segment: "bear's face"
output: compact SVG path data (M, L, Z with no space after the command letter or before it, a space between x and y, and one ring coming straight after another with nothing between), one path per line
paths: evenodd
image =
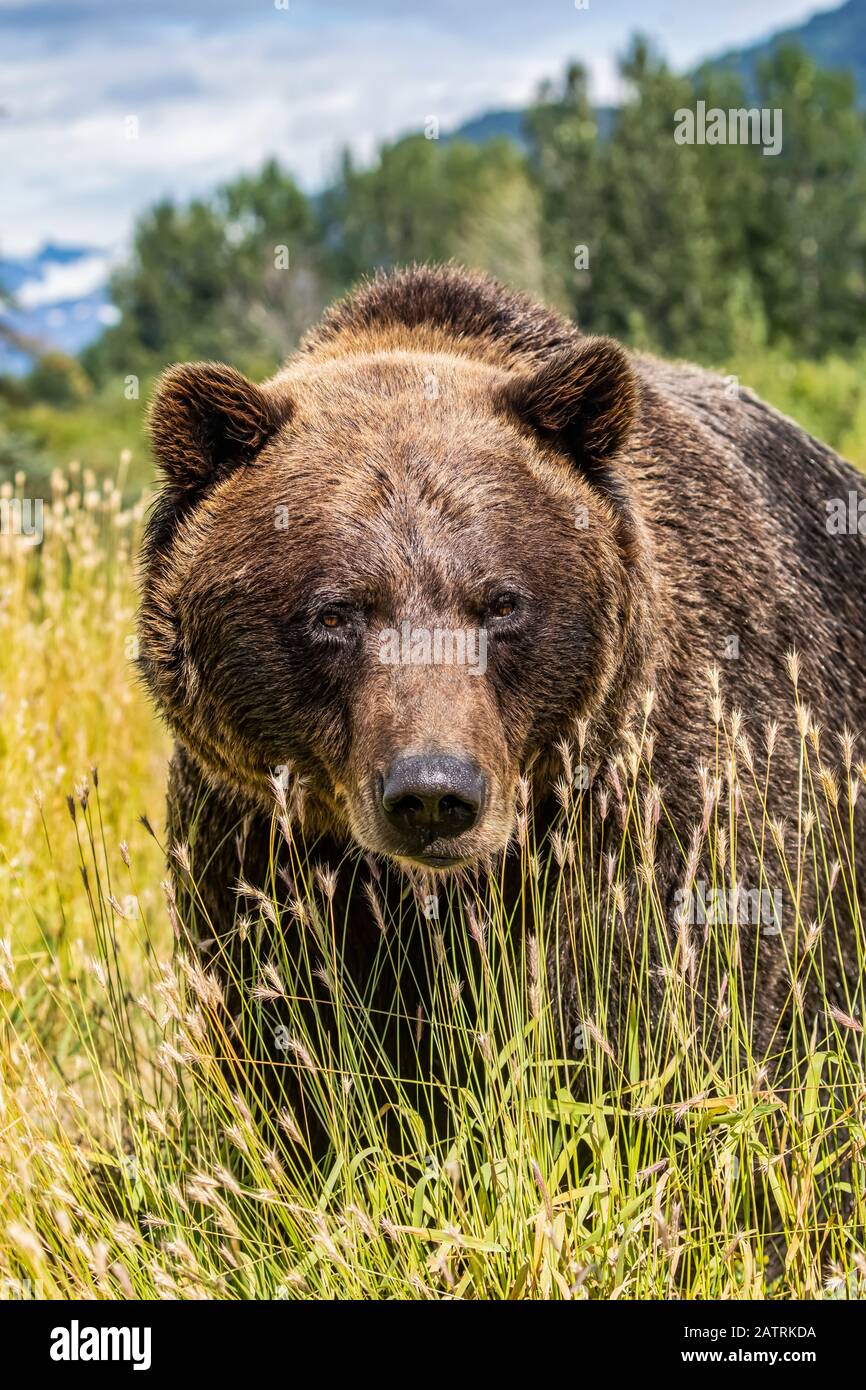
M627 364L615 345L587 339L583 351L534 375L447 355L396 353L319 361L257 388L226 367L175 368L162 382L152 416L153 438L167 481L151 525L141 620L143 670L166 715L211 776L273 807L273 771L288 768L303 790L298 802L318 827L347 833L365 849L435 869L468 863L501 851L513 829L518 778L547 761L558 740L604 701L621 648L624 587L621 508L598 482L629 424L633 403Z

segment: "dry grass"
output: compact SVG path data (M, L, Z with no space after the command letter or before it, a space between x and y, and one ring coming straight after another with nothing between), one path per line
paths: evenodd
M580 802L564 791L558 875L540 876L530 828L522 837L526 934L514 930L494 883L479 891L452 885L430 930L444 938L433 967L431 1012L418 1045L440 1061L451 1139L443 1142L379 1048L364 998L343 979L329 889L299 840L291 839L303 888L283 923L285 939L301 936L309 984L325 970L338 1023L336 1046L297 1015L285 1046L286 1066L298 1067L332 1142L325 1162L311 1164L295 1114L261 1111L228 1083L213 1048L240 1048L227 1032L218 988L184 951L184 927L164 901L164 850L137 818L144 812L160 834L167 741L134 683L133 558L143 508L122 511L118 489L76 472L56 479L40 548L0 536L3 797L0 803L0 1188L0 1289L49 1297L682 1298L854 1296L864 1280L864 1049L859 1015L827 1012L818 1035L796 1027L801 1082L777 1093L748 1047L748 1010L732 1009L723 1064L689 1045L691 955L701 944L664 922L650 873L644 873L636 924L667 943L665 1026L652 1034L648 1057L630 1045L615 1066L596 1022L609 963L610 920L622 907L628 859L600 863L594 883L577 876L577 849L588 828ZM818 924L803 922L789 962L794 999L832 946L834 901L857 895L850 864L859 771L847 752L825 769L802 719L803 797L785 828L757 826L773 882L784 876L795 898L803 863L822 864L825 895ZM580 1079L557 1059L545 973L547 906L560 893L567 929L582 941L585 1035ZM730 882L730 829L740 789L759 800L773 757L738 745L734 718L720 707L716 764L705 773L713 807L705 831L717 887ZM646 781L648 747L639 734L630 766L621 765L609 799L637 862L651 862L656 803ZM269 1027L269 1007L292 974L278 950L245 993L241 1031L251 1038ZM390 1146L373 1074L383 1076L404 1137L400 1153ZM725 991L741 998L733 931ZM646 980L637 970L633 1037L641 1029ZM399 939L400 923L384 917L383 953ZM265 919L280 912L276 901L261 899Z

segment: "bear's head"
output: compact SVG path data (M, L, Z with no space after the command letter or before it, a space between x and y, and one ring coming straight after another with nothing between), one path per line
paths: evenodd
M459 352L390 351L302 358L260 387L224 365L201 364L173 367L161 378L152 408L151 433L163 480L147 535L140 630L142 672L169 722L212 780L272 809L274 769L290 768L304 792L299 802L315 827L351 837L366 850L432 868L449 868L502 851L513 831L519 778L552 777L552 751L582 718L604 724L627 658L640 527L631 512L625 455L637 408L638 387L625 353L610 339L577 338L543 363L509 368Z

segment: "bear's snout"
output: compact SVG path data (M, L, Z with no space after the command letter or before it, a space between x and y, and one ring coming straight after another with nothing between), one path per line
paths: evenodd
M487 792L486 779L472 759L442 751L396 757L380 780L379 803L385 822L400 836L405 855L434 864L446 864L454 858L439 843L449 841L473 828L482 814Z

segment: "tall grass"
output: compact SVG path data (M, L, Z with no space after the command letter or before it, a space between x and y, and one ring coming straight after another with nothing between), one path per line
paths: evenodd
M618 826L617 855L596 852L587 794L574 790L580 748L563 747L562 817L547 855L537 843L525 797L516 840L523 894L509 907L497 879L402 880L400 894L387 893L387 867L350 854L343 870L360 877L381 925L380 961L360 985L342 967L344 933L333 882L275 797L273 836L293 865L291 900L281 879L257 887L238 926L249 952L235 1017L226 1008L227 982L198 964L182 899L166 880L165 854L173 854L182 881L196 876L187 846L165 846L160 828L167 742L135 685L133 557L143 508L122 509L122 486L75 473L55 477L41 546L0 537L2 726L0 1021L0 1290L8 1296L139 1298L696 1298L856 1296L864 1281L864 1050L858 998L822 1009L817 1026L805 1026L804 1001L834 951L837 903L854 905L861 965L864 942L853 856L854 806L864 774L850 741L830 753L793 687L791 722L801 750L801 791L783 826L767 810L777 731L754 747L715 683L709 691L716 755L704 769L704 825L683 828L682 883L688 895L700 862L712 865L708 893L736 888L737 838L759 847L761 882L780 883L796 907L810 865L823 885L820 913L785 947L792 1011L770 1051L789 1048L797 1066L781 1080L749 1041L760 985L745 972L737 925L667 922L653 867L661 804L652 780L652 737L640 729L595 806ZM428 937L427 1008L412 1017L409 1049L395 1058L382 1044L388 1013L406 1008L399 987L386 1009L373 999L381 968L411 970L403 946L411 931ZM579 966L577 1061L563 1060L552 974L552 922ZM604 1022L623 923L633 947L623 978L626 1030L614 1049ZM302 1084L265 1105L243 1077L263 1065ZM713 995L723 1047L712 1050L694 1012L696 980ZM664 995L660 1012L650 1016L649 941ZM325 994L331 1030L299 1001ZM719 944L719 973L705 977L709 933ZM307 1136L312 1115L327 1141L313 1154Z

